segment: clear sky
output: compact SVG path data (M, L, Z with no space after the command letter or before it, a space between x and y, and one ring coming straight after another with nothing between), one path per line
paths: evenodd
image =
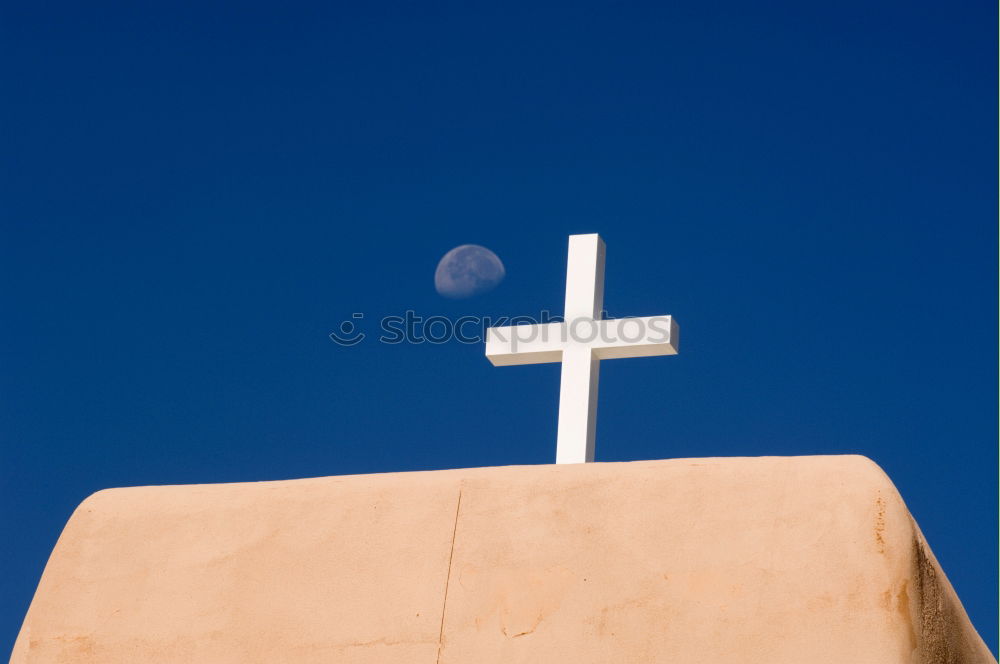
M895 482L989 646L997 648L997 13L995 2L828 3L316 3L142 3L5 3L0 15L4 100L0 108L0 312L0 643L9 650L52 546L73 508L93 490L124 485L240 481L470 466L549 463L554 459L558 365L493 368L478 344L379 344L376 320L385 315L530 315L562 309L567 234L600 232L608 245L605 305L612 316L674 314L682 327L681 355L603 363L596 459L607 461L676 457L862 453L878 462ZM445 300L433 290L435 264L448 249L467 242L488 246L503 259L508 276L498 289L471 300ZM353 312L370 338L348 349L327 338Z

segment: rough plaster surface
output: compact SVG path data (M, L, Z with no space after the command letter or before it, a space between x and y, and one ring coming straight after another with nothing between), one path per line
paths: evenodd
M70 519L46 567L12 654L12 663L250 663L618 663L645 662L801 664L805 663L906 664L995 662L974 629L892 483L876 465L861 456L707 459L470 469L238 484L126 488L101 491L85 500Z

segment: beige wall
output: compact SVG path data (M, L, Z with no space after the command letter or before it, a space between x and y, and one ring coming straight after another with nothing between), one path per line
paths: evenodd
M12 655L11 662L158 662L535 663L680 662L798 664L816 662L863 664L995 661L979 639L894 487L877 466L861 456L705 459L555 466L510 467L323 478L280 482L113 489L94 494L78 507L52 553Z

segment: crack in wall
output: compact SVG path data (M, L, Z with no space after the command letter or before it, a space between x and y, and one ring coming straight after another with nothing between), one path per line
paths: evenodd
M440 664L440 660L443 647L443 636L447 602L456 537L460 509L462 496L462 486L460 482L454 523L450 549L442 607L436 660L436 664Z

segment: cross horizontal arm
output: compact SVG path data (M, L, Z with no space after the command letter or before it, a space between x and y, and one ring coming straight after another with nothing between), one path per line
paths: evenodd
M486 356L494 366L505 366L563 361L563 351L573 348L589 348L596 359L613 359L677 354L680 329L670 315L635 318L596 320L582 318L567 322L530 325L519 325L491 328L487 329Z

